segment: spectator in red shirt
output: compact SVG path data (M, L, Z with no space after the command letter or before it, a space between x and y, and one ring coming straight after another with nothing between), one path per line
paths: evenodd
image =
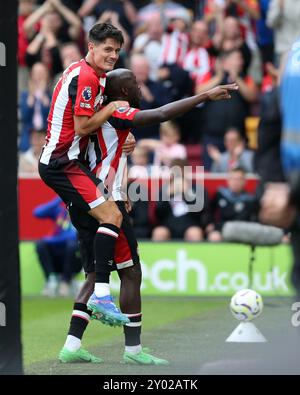
M190 34L190 43L189 50L184 59L183 68L189 72L191 77L194 81L195 85L205 82L211 78L211 72L212 60L207 50L210 48L211 44L208 33L208 27L205 21L200 20L195 22L192 26Z
M26 55L26 51L28 44L28 39L26 34L24 30L24 22L33 11L34 9L34 5L35 1L33 0L20 0L19 3L18 29L18 62L19 66L26 66L25 55Z
M18 28L18 92L20 92L25 89L26 89L28 81L28 70L25 57L26 57L26 52L29 42L26 33L24 29L24 24L29 15L33 12L35 0L20 0L19 3Z
M26 63L30 68L36 61L41 61L46 65L53 76L63 70L59 54L59 44L65 42L74 41L78 40L81 32L81 22L77 15L61 3L61 0L48 0L33 13L29 17L24 24L24 28L28 37L30 38L34 37L28 47L26 54ZM40 31L35 36L34 26L40 21Z

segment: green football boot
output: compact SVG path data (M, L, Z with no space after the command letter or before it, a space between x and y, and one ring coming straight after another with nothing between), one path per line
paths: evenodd
M102 363L103 361L102 359L93 355L86 350L82 348L80 348L76 351L72 352L73 351L70 351L64 347L60 352L59 355L58 359L63 363Z
M126 364L149 365L166 366L170 365L169 364L169 361L155 357L145 352L146 349L144 349L137 354L133 354L125 351L123 355L123 362Z

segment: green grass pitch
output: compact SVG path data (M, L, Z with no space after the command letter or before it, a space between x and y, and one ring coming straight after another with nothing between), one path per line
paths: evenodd
M22 332L25 373L32 374L61 375L59 374L110 375L120 374L125 375L187 374L218 373L248 373L252 370L259 373L270 370L276 373L293 373L293 369L298 369L300 374L299 352L293 355L299 349L300 329L294 328L291 324L292 313L291 309L292 301L288 299L278 299L267 302L262 316L254 322L268 340L267 344L230 344L224 342L238 323L231 316L228 306L229 299L183 298L143 298L143 345L150 348L153 354L170 361L170 367L125 365L120 363L124 345L122 328L111 328L94 321L90 324L84 337L83 346L104 359L104 363L98 365L88 364L62 364L57 361L57 355L65 341L73 303L72 299L48 299L37 297L23 299Z
M95 321L91 322L84 337L83 346L101 357L106 361L102 365L82 364L64 365L56 361L57 355L65 340L70 319L73 301L69 299L47 299L40 297L36 298L24 298L23 303L23 340L25 372L31 374L145 374L145 369L149 372L160 374L162 369L139 366L120 365L124 344L122 328L112 328ZM224 301L201 300L184 298L179 299L163 298L145 298L143 305L143 345L152 349L154 354L163 358L176 359L176 364L186 363L191 357L191 352L194 348L194 342L199 343L202 334L194 333L191 338L190 331L183 335L182 347L190 346L187 355L183 349L181 356L178 355L180 338L185 330L185 323L196 318L198 322L205 321L208 314L219 309L224 310ZM164 369L171 374L174 367ZM228 312L226 307L224 313Z

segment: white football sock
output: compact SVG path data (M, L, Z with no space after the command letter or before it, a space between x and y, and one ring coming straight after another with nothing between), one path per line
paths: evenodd
M142 351L142 347L141 344L140 345L132 346L125 346L125 351L132 354L137 354Z
M78 338L72 335L68 335L64 347L70 351L73 352L77 351L81 346L81 340Z
M110 295L110 285L107 283L95 283L95 286L94 291L97 297L102 297Z

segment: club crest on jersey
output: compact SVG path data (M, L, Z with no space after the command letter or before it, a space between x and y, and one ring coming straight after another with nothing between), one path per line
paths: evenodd
M103 94L102 93L101 91L96 97L95 99L94 106L94 111L96 112L100 110L100 106L102 105L104 98Z
M91 100L92 96L92 90L90 86L87 86L87 88L86 86L82 92L82 96L85 101L87 101Z

